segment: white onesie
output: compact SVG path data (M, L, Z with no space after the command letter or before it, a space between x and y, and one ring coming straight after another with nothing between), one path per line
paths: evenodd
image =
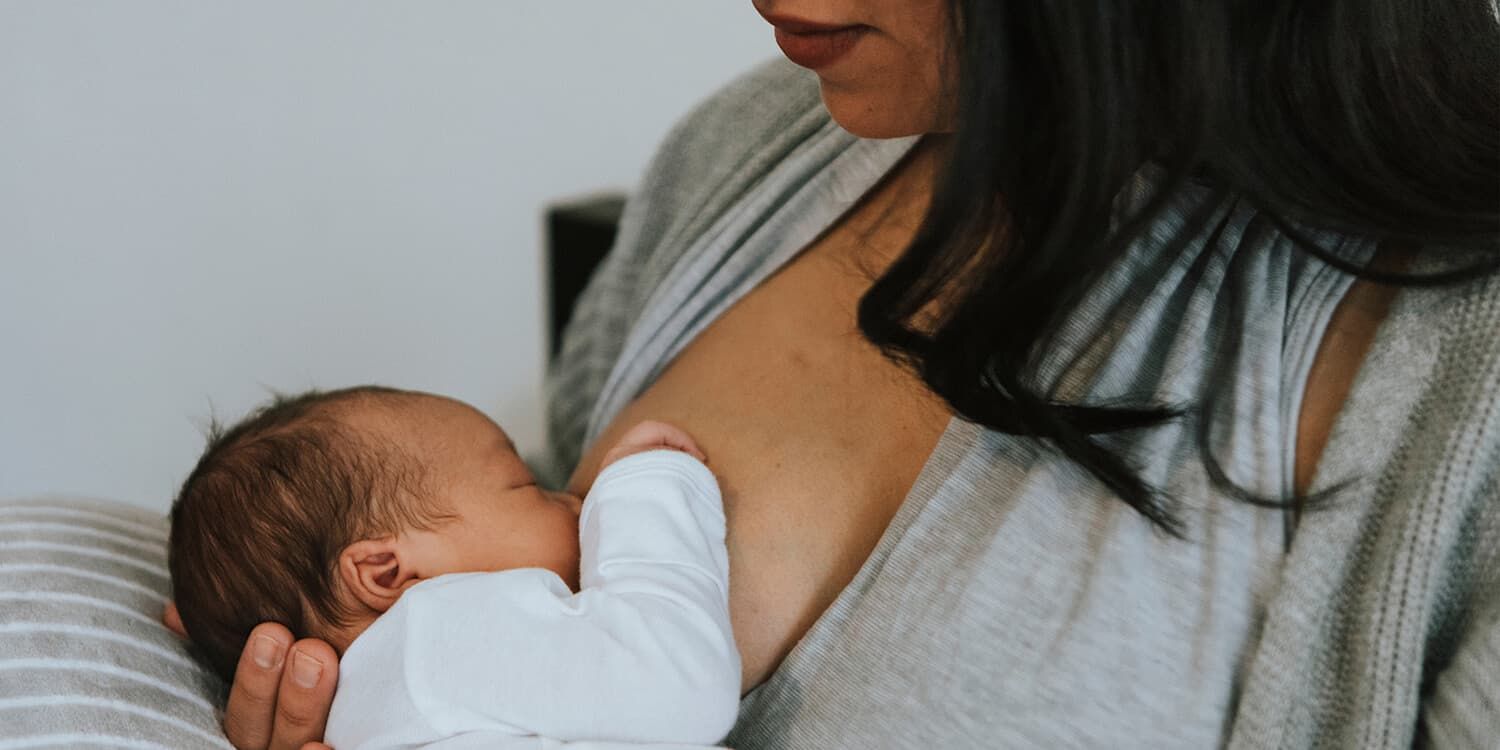
M341 659L339 685L326 730L326 741L337 750L419 747L583 750L617 745L702 746L719 742L734 724L739 701L740 664L728 612L728 568L721 497L714 475L696 459L678 451L656 450L617 460L598 475L579 516L581 590L575 595L555 572L539 568L445 575L415 585L351 644Z

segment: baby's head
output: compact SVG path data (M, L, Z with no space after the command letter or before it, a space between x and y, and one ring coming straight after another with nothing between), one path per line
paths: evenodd
M340 652L404 591L421 580L448 573L540 567L555 571L576 591L578 563L577 516L582 502L574 496L540 489L504 432L484 414L462 403L435 395L368 386L275 399L227 430L213 429L204 454L185 482L172 508L169 564L177 607L188 635L219 674L231 678L249 631L264 620L284 623L296 636L325 639Z

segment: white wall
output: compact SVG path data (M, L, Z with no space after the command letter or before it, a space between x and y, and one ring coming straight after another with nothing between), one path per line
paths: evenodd
M236 418L273 388L285 390L376 382L439 392L469 401L498 419L526 451L542 442L540 382L544 364L540 210L549 200L635 183L659 137L692 103L746 67L776 54L770 32L745 0L391 2L387 0L221 2L0 0L0 497L65 492L114 498L162 510L199 453L207 415Z

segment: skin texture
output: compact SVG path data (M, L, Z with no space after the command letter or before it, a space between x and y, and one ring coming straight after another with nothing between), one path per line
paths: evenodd
M877 273L900 252L914 232L925 203L925 182L935 164L936 150L923 147L846 218L708 327L599 438L606 446L623 427L641 418L663 419L691 430L710 455L723 492L727 519L732 623L741 654L745 690L763 681L857 571L899 507L951 416L946 407L909 373L895 366L859 334L855 316L857 301ZM577 493L590 485L598 471L602 449L596 445L584 455L568 487Z
M947 51L948 6L946 0L754 0L754 8L771 22L781 18L837 26L861 24L870 28L853 49L832 64L818 70L824 104L842 128L866 138L887 138L946 131L950 120L945 71L953 65Z
M856 573L897 510L952 415L915 377L893 365L861 339L854 321L855 304L874 276L909 242L927 201L932 171L950 120L946 97L946 4L940 0L755 0L762 15L835 25L863 24L872 28L846 56L818 72L824 102L839 125L865 138L929 134L917 151L820 239L707 328L588 450L568 485L571 493L586 493L611 443L639 419L663 419L690 431L711 456L725 496L731 571L731 614L742 657L746 689L762 682ZM327 643L292 640L281 626L267 624L254 631L274 655L263 668L250 661L253 639L230 698L225 729L239 748L295 748L320 737L335 685L336 662ZM1389 294L1360 282L1337 312L1315 361L1299 426L1296 468L1299 488L1310 482L1328 433L1383 313ZM305 688L289 678L303 657L318 660L323 670Z

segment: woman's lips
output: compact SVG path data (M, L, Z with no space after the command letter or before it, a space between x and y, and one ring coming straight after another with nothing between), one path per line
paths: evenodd
M775 35L776 42L788 59L800 66L815 70L829 65L845 55L871 28L860 25L835 26L790 19L767 17L768 21L776 28Z

